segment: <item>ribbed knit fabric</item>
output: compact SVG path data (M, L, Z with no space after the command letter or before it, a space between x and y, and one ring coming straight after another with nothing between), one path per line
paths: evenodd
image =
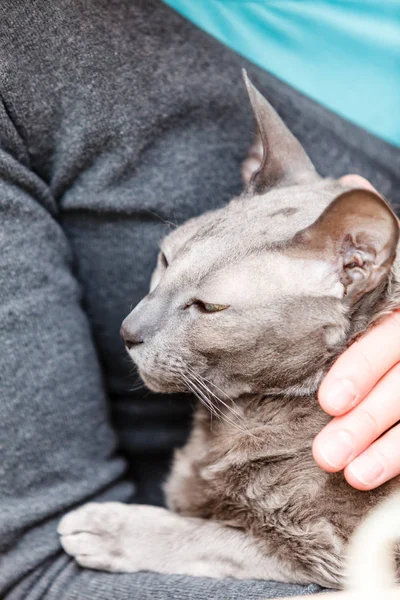
M254 81L271 100L306 147L321 173L336 175L351 171L361 173L400 205L400 151L341 120L224 48L156 0L2 0L0 4L0 554L0 597L15 600L87 600L268 598L300 591L296 588L263 582L218 581L148 574L116 575L80 570L60 551L55 524L66 511L91 499L133 499L135 478L136 500L160 502L157 481L163 478L172 447L184 441L191 409L190 398L153 396L144 390L132 391L135 381L118 333L121 320L146 291L160 239L172 224L222 204L241 189L240 166L252 136L253 124L239 69L246 65ZM130 464L131 479L123 475ZM313 587L302 590L307 595L317 588Z

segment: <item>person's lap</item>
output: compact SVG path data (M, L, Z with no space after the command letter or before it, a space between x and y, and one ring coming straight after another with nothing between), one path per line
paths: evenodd
M159 240L169 225L224 203L240 189L240 165L252 136L252 121L240 80L240 66L244 66L307 148L322 174L338 175L351 171L366 175L384 193L400 203L398 179L400 152L346 123L228 51L156 1L102 5L90 1L82 12L79 4L67 3L76 9L84 35L76 36L76 25L62 0L57 8L42 6L39 24L52 24L58 38L46 40L57 61L58 46L75 61L77 77L71 82L68 69L50 75L62 82L63 129L58 127L52 158L37 162L15 134L9 108L1 113L0 191L1 195L0 240L5 270L0 276L1 374L2 467L0 481L0 587L7 600L103 600L190 598L263 598L314 593L318 587L302 588L267 582L201 579L145 573L120 575L80 570L59 548L55 524L66 511L90 499L153 500L152 468L162 480L166 459L173 446L183 442L191 407L186 398L151 397L143 390L134 392L130 366L118 336L119 325L131 305L145 295ZM130 483L123 479L124 461L116 452L115 437L108 418L107 400L124 452L138 478L135 498ZM43 121L43 128L55 129L58 122L47 123L41 113L44 97L36 115L23 103L18 109L28 115L21 129L24 133L35 118ZM115 64L101 25L109 18L112 41L124 40L116 50L126 62ZM18 73L8 78L8 102L18 104ZM22 17L15 20L16 39L39 25L24 23ZM128 34L131 29L137 33L133 41ZM89 87L86 73L94 74ZM93 48L106 48L97 56Z
M321 590L318 585L301 586L267 581L201 578L178 575L163 575L145 572L133 574L114 574L80 569L65 557L61 557L45 568L31 575L7 596L7 600L178 600L252 600L314 594Z

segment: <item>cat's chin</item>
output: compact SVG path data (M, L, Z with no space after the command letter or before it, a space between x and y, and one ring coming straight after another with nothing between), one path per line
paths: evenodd
M143 372L139 370L140 377L148 388L153 392L158 393L172 393L183 392L187 391L183 385L179 385L176 381L161 381L148 374Z

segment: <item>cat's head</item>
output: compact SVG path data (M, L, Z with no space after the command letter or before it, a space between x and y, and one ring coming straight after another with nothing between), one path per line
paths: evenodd
M217 395L225 394L231 398L250 393L306 393L316 386L324 369L345 345L351 334L365 326L371 318L390 276L399 236L397 219L385 201L370 190L345 188L339 181L319 177L306 153L269 104L246 78L246 83L263 147L263 160L245 192L225 207L190 220L163 240L150 292L124 320L121 333L145 383L155 391L177 391L186 389L195 381L199 395L205 394L204 380Z

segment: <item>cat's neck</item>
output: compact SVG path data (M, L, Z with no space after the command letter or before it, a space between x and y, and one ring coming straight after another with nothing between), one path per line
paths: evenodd
M196 421L207 434L210 440L214 439L220 445L224 439L228 448L233 443L253 446L256 454L260 452L264 455L282 455L304 449L310 449L315 436L329 421L331 417L325 414L320 407L315 393L310 395L296 396L269 395L243 396L231 404L217 407L218 416L211 414L208 408L200 405L196 414Z

